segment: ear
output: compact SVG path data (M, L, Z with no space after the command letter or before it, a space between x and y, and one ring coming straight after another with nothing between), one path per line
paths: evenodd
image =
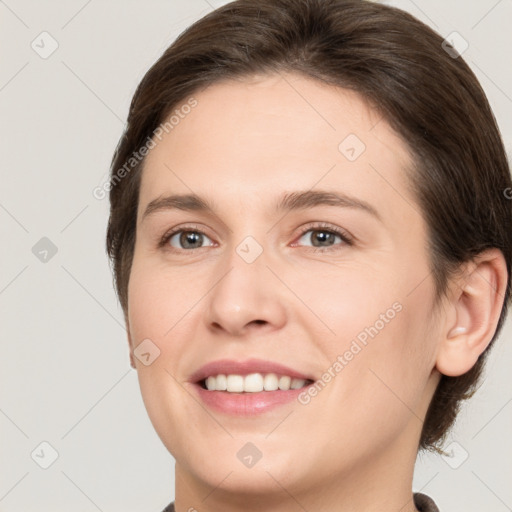
M488 346L494 335L503 305L508 275L504 257L499 249L493 248L481 253L464 268L462 277L457 278L453 285L454 290L449 300L446 320L436 359L436 367L443 374L449 376L460 376L471 369Z

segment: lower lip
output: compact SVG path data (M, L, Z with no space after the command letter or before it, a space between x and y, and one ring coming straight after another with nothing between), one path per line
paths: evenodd
M298 389L255 392L234 393L222 391L213 391L205 389L199 384L193 384L200 398L209 408L222 413L239 416L249 416L267 412L279 406L296 400L299 394L308 389L308 385Z

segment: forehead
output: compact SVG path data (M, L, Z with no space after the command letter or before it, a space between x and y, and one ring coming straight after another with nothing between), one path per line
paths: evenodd
M283 191L335 188L373 204L393 221L402 218L405 210L418 210L409 192L406 171L412 164L408 148L401 138L397 136L377 110L369 106L356 92L334 87L296 74L282 74L225 81L214 84L192 95L196 105L192 108L183 108L189 98L173 109L173 124L157 138L153 137L156 144L146 158L141 182L139 220L145 205L158 196L173 193L192 193L213 199L215 203L226 204L242 208L255 207L251 199L258 199L259 208L274 206L273 197Z

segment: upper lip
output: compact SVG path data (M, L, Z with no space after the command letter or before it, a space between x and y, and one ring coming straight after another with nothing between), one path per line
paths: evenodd
M308 380L315 380L312 376L306 374L279 363L266 360L252 358L244 361L238 361L225 359L213 361L202 366L190 376L189 381L195 383L200 382L210 376L215 376L220 374L247 375L253 373L260 373L265 374L272 373L289 376L293 378Z

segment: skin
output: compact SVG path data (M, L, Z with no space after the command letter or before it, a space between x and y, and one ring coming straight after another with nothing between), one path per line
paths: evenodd
M199 104L149 152L142 175L134 257L129 281L128 330L132 365L137 369L142 396L153 426L176 462L176 511L221 511L413 511L412 478L423 419L441 374L461 375L471 367L493 336L507 275L500 252L490 250L461 273L438 308L433 308L434 286L428 260L426 225L408 185L407 169L411 161L406 143L357 94L290 73L217 83L194 95ZM213 412L197 401L188 377L205 363L222 358L242 360L253 357L279 362L320 378L365 328L371 326L396 302L403 308L306 406L295 401L258 416L241 418ZM370 203L381 219L359 209L323 205L299 211L275 213L275 204L284 192L311 190L335 190ZM148 202L163 195L192 192L213 202L214 209L206 212L175 210L158 211L142 220ZM179 246L179 234L161 248L157 243L166 232L178 226L206 235L193 249ZM349 232L355 241L351 246L339 238L323 243L324 252L314 246L315 236L328 230L309 225L320 221ZM356 134L367 148L354 162L348 160L337 147L348 134ZM250 264L238 255L236 247L250 234L264 251ZM148 337L161 354L147 367L132 352ZM262 458L250 469L242 464L236 454L249 441L262 452Z

